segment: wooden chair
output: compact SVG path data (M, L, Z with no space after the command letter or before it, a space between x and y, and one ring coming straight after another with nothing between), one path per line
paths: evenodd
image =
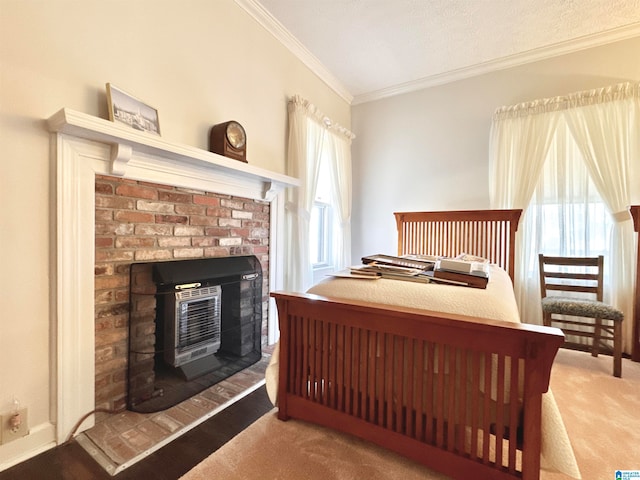
M556 257L539 254L540 285L542 301L543 321L545 326L550 326L554 323L568 335L591 338L591 354L597 356L602 346L609 348L606 342L613 341L613 376L621 377L622 330L623 312L603 302L603 256L595 257ZM567 341L564 342L566 347L584 350L584 345ZM564 316L561 318L553 318L554 314ZM548 294L551 290L560 294ZM572 319L563 318L569 315Z

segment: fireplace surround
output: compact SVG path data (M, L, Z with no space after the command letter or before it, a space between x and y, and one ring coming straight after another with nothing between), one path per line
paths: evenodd
M297 179L226 158L197 148L169 142L160 137L142 133L112 122L68 109L62 109L48 119L47 125L52 135L52 153L56 167L55 237L56 261L52 267L55 279L52 287L54 302L51 382L53 394L52 403L53 416L50 429L42 428L43 432L53 431L53 441L59 444L65 442L79 419L95 409L94 278L95 252L93 248L95 231L95 175L113 175L136 180L264 200L270 203L269 285L273 289L281 288L283 280L283 245L284 189L300 184ZM269 337L271 342L277 338L275 305L269 302ZM94 420L90 415L76 430L81 431L93 426Z
M270 204L264 201L126 179L113 176L96 175L95 186L95 372L95 406L113 411L132 404L127 392L133 387L127 372L132 357L128 355L130 287L138 294L137 310L154 310L156 303L153 296L144 293L156 293L151 265L193 264L198 259L207 259L256 255L262 267L263 289L262 293L263 311L268 312L270 263L269 258ZM140 335L145 343L144 348L138 347L138 351L145 352L155 346L155 324L140 321L132 335ZM147 389L153 378L136 373L136 382L148 381L146 385L133 384L135 390ZM187 357L187 351L179 353L177 358L170 358L171 364ZM267 319L266 314L262 322L266 345ZM138 263L138 273L132 277L131 265ZM145 275L139 271L148 261L149 267ZM186 289L181 295L193 294L193 289ZM172 352L161 348L169 357ZM186 276L183 283L190 284ZM145 358L149 354L139 353Z

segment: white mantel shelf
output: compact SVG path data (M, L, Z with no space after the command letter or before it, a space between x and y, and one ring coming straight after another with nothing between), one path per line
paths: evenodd
M277 189L300 185L300 181L296 178L274 172L191 146L170 142L151 133L139 132L126 125L110 121L66 108L63 108L48 119L49 130L53 133L67 134L79 138L111 145L111 174L118 176L136 177L129 172L131 165L143 158L163 159L175 166L180 166L213 171L220 175L240 181L259 181L267 185L262 192L263 199L273 187Z

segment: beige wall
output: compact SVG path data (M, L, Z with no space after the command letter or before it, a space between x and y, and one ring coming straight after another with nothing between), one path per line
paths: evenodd
M358 135L353 144L354 201L352 219L352 255L354 259L370 253L395 252L397 242L393 211L489 208L488 175L488 152L491 117L497 107L630 81L640 82L640 36L632 39L426 89L356 106L352 110L352 130ZM640 161L633 164L632 201L640 203Z
M55 167L51 159L45 120L63 107L107 118L105 82L111 82L158 109L163 139L206 149L209 126L232 118L242 123L248 134L248 163L281 173L285 173L286 99L300 93L341 125L350 126L350 107L232 0L0 0L0 203L0 288L2 309L0 315L0 414L9 411L14 395L29 411L30 437L0 446L0 470L50 444L53 438L51 430L52 390L49 382L54 368L55 296Z

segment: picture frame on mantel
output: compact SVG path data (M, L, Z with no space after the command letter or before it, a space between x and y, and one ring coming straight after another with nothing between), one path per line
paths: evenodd
M159 119L157 110L110 83L106 83L107 96L109 116L109 120L126 124L137 130L154 134L160 135Z

